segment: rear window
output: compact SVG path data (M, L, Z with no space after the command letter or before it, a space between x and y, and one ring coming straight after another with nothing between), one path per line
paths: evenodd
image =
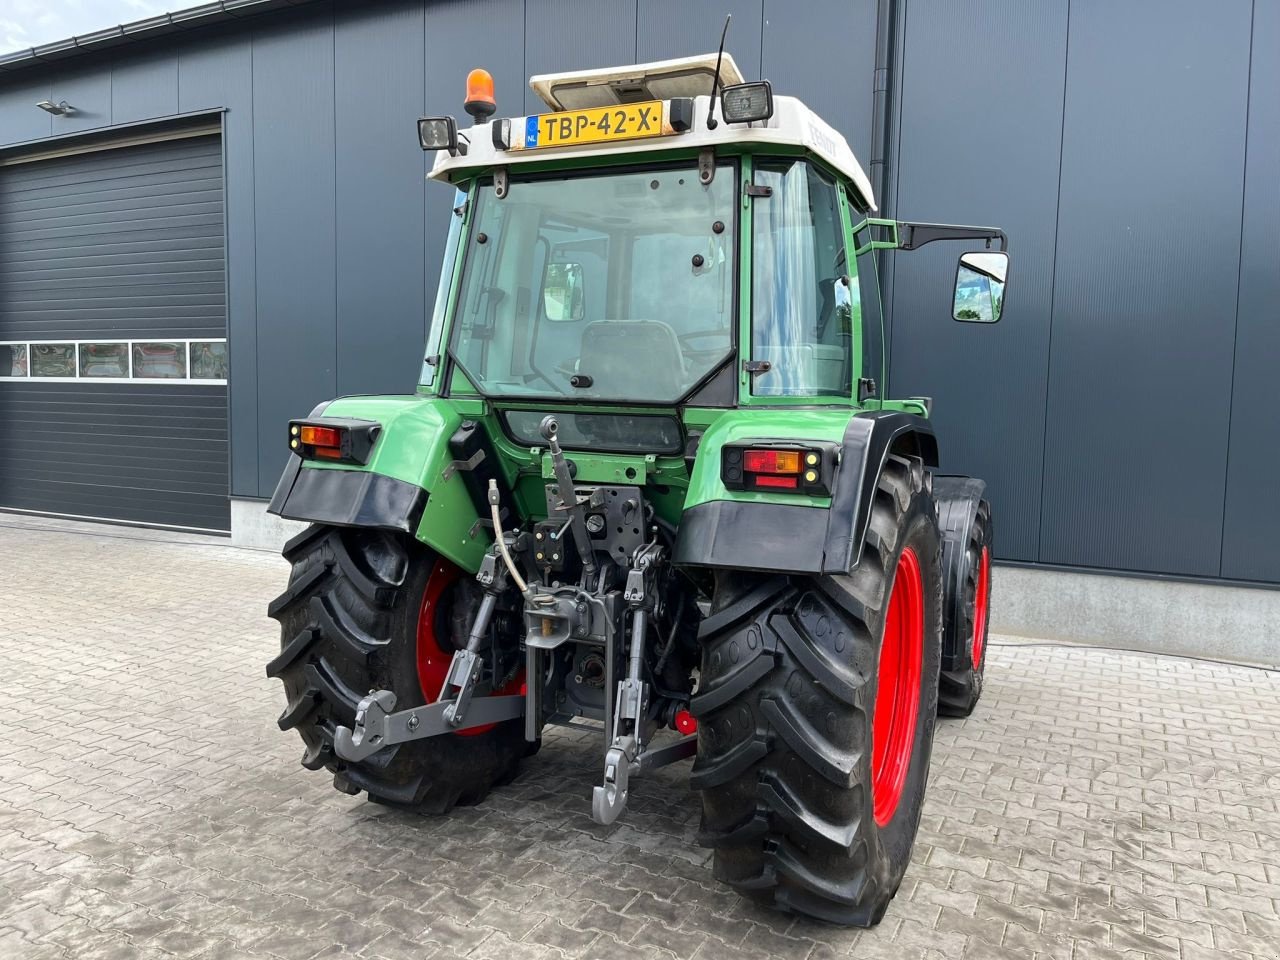
M513 410L504 412L503 416L509 435L518 442L532 446L543 446L547 443L538 430L542 419L553 412L558 422L558 439L563 448L611 452L658 454L678 454L683 452L683 435L678 418L659 415L637 415L606 413L573 413L546 411Z

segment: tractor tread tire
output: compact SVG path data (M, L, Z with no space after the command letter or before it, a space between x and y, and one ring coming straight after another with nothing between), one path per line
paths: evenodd
M918 460L891 456L880 479L862 560L850 576L783 577L747 572L733 575L739 595L717 599L699 634L704 656L699 690L690 705L699 722L699 747L690 782L704 797L698 843L714 849L714 874L749 899L828 922L869 926L879 921L902 879L918 823L934 723L942 616L941 543L926 474ZM925 645L917 751L923 752L923 775L913 753L914 794L903 793L897 818L887 825L907 835L888 855L872 816L870 756L880 634L894 568L905 537L914 546L925 574Z
M477 736L445 735L386 747L358 764L339 759L332 746L337 725L352 725L360 699L372 689L389 689L397 694L397 710L423 704L416 668L417 620L425 585L437 558L417 541L396 534L316 524L289 540L281 552L293 565L289 586L269 605L269 615L281 623L281 650L266 666L266 676L283 681L287 703L277 722L282 730L297 729L305 745L301 765L310 770L328 769L334 776L334 787L347 795L367 791L370 801L442 814L458 803L479 803L492 787L515 778L520 758L526 754L522 721L509 721Z
M940 671L938 711L939 717L964 718L972 714L982 696L990 619L988 614L978 663L974 664L971 657L979 563L983 548L991 549L993 541L992 511L989 502L984 499L979 502L976 516L971 526L965 557L965 571L950 613L954 630L958 630L957 647L963 650L963 661L954 669ZM988 578L988 604L991 585Z

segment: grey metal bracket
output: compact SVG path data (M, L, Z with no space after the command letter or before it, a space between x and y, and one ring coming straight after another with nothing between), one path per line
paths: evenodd
M479 449L468 460L453 460L443 468L441 476L444 481L450 480L454 474L460 471L472 471L485 460L485 450Z
M715 175L715 157L714 150L708 147L699 151L698 162L699 179L701 184L708 185L712 183Z
M339 726L335 732L334 749L338 757L349 762L360 762L384 747L516 718L524 713L525 698L519 695L478 698L466 712L465 721L454 726L445 716L454 705L453 701L444 701L392 713L397 698L391 691L379 690L362 699L357 709L354 728Z
M493 172L494 184L494 191L496 199L504 199L508 193L509 187L509 182L508 171L506 167L500 166L494 168Z
M483 660L477 653L469 650L461 650L455 652L441 689L439 702L447 702L453 687L457 690L456 695L444 713L444 718L451 728L458 729L462 724L472 699L474 688L480 677Z

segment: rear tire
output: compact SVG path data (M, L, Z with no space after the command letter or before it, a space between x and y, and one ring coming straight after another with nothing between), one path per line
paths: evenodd
M365 790L372 801L437 813L481 800L493 785L511 781L526 750L521 720L508 721L474 735L450 734L391 746L354 765L339 759L332 748L336 725L352 726L359 700L373 689L390 689L397 697L396 710L422 705L438 695L438 689L425 696L419 677L419 619L448 614L423 603L430 579L444 568L434 553L411 538L382 531L313 525L287 543L282 554L293 564L288 588L267 610L281 624L281 652L266 668L267 676L282 679L288 704L277 722L282 730L297 729L305 745L301 764L311 770L326 769L334 773L334 787L349 795Z
M698 721L698 754L691 780L704 799L700 842L715 849L714 874L753 900L831 922L869 926L880 921L908 866L924 799L935 723L942 622L941 539L921 462L891 456L880 478L862 558L852 576L788 577L733 572L720 572L712 613L701 625L703 654L700 687L691 704ZM914 628L903 633L903 595L917 613ZM892 722L893 691L905 696L902 722ZM891 678L899 673L911 680L895 686ZM911 633L909 644L887 643ZM911 657L893 655L911 647Z
M982 695L989 626L990 570L993 536L991 504L981 499L970 529L955 597L949 599L946 628L948 639L947 649L956 650L959 661L954 669L944 669L940 673L938 711L940 716L964 718L972 713Z

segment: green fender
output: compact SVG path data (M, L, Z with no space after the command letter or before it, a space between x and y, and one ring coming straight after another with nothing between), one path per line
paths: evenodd
M338 465L291 458L268 510L286 518L345 526L364 526L406 531L464 569L474 573L492 539L487 528L476 524L480 517L459 470L450 468L454 461L448 442L462 424L463 416L445 400L423 396L354 396L337 399L318 409L308 420L319 423L328 417L372 421L382 425L368 463L362 466Z

